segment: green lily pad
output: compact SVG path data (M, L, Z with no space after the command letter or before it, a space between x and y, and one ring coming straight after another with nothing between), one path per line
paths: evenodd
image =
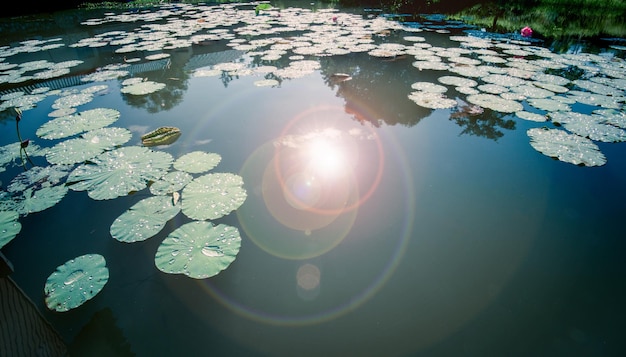
M110 228L110 233L113 238L122 242L132 242L143 241L150 238L158 233L162 230L166 223L180 212L180 205L175 205L170 196L152 196L135 203L131 208L115 219Z
M559 160L577 165L592 166L600 166L606 164L606 158L599 149L600 148L589 139L557 129L539 128L533 128L526 131L531 140L531 146L545 155Z
M165 88L165 84L147 80L139 83L132 84L127 86L123 86L120 90L122 93L136 95L143 95L152 93L160 90Z
M105 127L118 120L120 116L120 112L116 110L107 108L95 108L67 116L56 118L45 123L36 130L36 135L45 139L59 139L69 137L84 132Z
M418 105L422 107L433 109L443 109L452 108L457 106L457 101L448 97L441 93L436 93L421 91L412 91L407 97Z
M21 231L21 224L18 220L19 216L18 212L12 211L0 211L0 248L4 247L8 243L15 238L17 234Z
M178 170L187 172L192 173L201 173L206 172L212 169L219 164L221 160L221 155L214 153L208 153L200 151L195 151L186 154L182 156L175 161L173 165Z
M132 133L126 128L106 127L104 128L96 129L83 134L81 138L70 139L59 143L50 149L45 158L52 164L74 164L83 162L117 146L127 142L131 139Z
M242 205L248 195L243 187L243 179L238 175L230 173L210 173L192 180L182 191L182 211L189 218L198 220L215 219L222 217L237 209Z
M52 165L44 167L36 166L24 172L13 178L7 187L7 191L12 194L10 203L5 201L5 205L9 205L11 210L14 210L23 215L42 211L55 205L66 195L68 189L64 181L71 167L59 165Z
M154 151L148 148L136 146L129 146L106 152L94 158L91 162L80 165L70 173L67 182L72 184L70 188L76 191L86 190L91 198L97 200L113 199L146 188L148 181L156 181L165 175L171 166L173 158L169 153Z
M9 144L4 146L0 146L0 172L4 171L4 166L11 164L23 165L22 159L26 161L25 153L22 151L20 142L15 143ZM32 158L40 156L45 156L49 148L43 148L33 143L32 139L28 146L25 150L26 154Z
M195 279L202 279L211 277L216 275L228 267L235 259L240 249L241 239L238 229L234 227L222 224L215 226L210 222L204 221L196 221L182 225L167 236L158 248L155 257L155 263L158 269L165 273L176 274L183 274Z
M168 173L159 180L152 183L149 188L150 192L154 195L164 195L171 194L180 190L184 187L193 179L192 175L186 172L180 171L174 171Z
M108 281L109 273L104 257L97 254L88 254L72 259L61 265L48 277L44 289L46 306L51 310L59 312L65 312L82 305L99 293Z
M505 99L499 96L492 94L483 93L479 94L470 95L465 99L469 102L484 108L488 108L498 112L508 113L512 113L517 112L523 110L522 104L512 100Z

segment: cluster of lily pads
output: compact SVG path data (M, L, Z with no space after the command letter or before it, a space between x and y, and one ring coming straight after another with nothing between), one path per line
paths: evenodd
M544 154L562 161L583 166L600 166L607 162L595 141L606 142L626 142L626 113L623 106L626 101L626 62L616 57L584 53L568 54L556 54L543 47L535 46L528 42L469 36L450 36L451 40L460 42L459 48L437 48L421 42L402 53L415 55L414 67L447 72L437 79L440 84L419 82L412 84L414 91L408 97L421 106L434 109L448 108L458 110L459 102L444 95L452 86L456 92L466 95L465 100L478 108L488 109L502 113L510 113L521 119L537 122L552 122L554 127L531 128L527 132L532 147ZM577 68L577 78L568 78L559 72L565 73ZM473 114L482 114L481 109Z
M626 115L624 111L626 80L626 63L618 58L583 53L557 54L528 42L500 38L492 39L468 35L448 36L459 45L445 48L431 45L418 32L446 30L404 24L383 16L363 16L331 9L273 8L267 3L210 5L167 4L151 11L112 13L82 22L86 27L114 23L137 24L135 30L103 32L74 42L70 47L111 47L125 59L79 77L84 84L94 83L81 90L71 88L59 90L42 86L9 92L0 96L0 111L16 108L21 112L26 112L48 97L57 96L48 115L52 118L35 132L41 140L61 140L51 147L38 146L39 142L18 142L0 147L0 173L11 165L24 165L25 146L30 158L44 158L48 165L32 166L14 178L0 195L0 249L21 231L19 217L45 210L62 200L68 190L85 191L93 200L108 200L146 189L153 195L136 203L112 223L110 233L113 238L127 243L145 240L159 233L170 219L181 213L193 221L177 228L162 242L155 256L156 266L162 271L202 279L218 274L233 261L239 250L241 238L236 227L216 225L210 222L237 209L247 198L241 177L228 173L207 173L219 163L221 157L215 153L192 152L175 159L168 153L150 148L174 142L179 134L174 127L161 128L142 137L142 146L125 146L133 136L128 129L110 126L121 116L116 109L100 108L79 111L78 107L110 91L106 81L120 80L121 92L131 95L144 95L164 89L165 84L130 76L129 66L135 62L160 60L169 57L167 51L220 41L245 54L240 59L193 70L193 77L229 75L263 77L253 83L257 86L278 86L283 79L296 79L321 69L320 57L365 53L372 57L386 59L412 58L416 71L445 71L437 83L416 82L407 97L421 107L454 111L463 106L469 115L479 115L488 110L514 115L518 118L538 122L552 122L553 128L533 128L527 131L532 147L545 155L578 165L597 166L605 164L607 160L593 141L614 142L626 140ZM47 306L57 311L66 311L79 305L99 292L109 278L104 258L94 253L69 260L50 276L45 289ZM10 85L61 77L84 62L78 59L56 63L45 60L11 64L10 58L17 54L51 50L64 46L60 39L25 40L15 46L0 46L0 85ZM568 78L559 72L572 68L578 69L578 78ZM288 66L274 66L271 62L289 58ZM388 41L390 33L401 34L396 42ZM257 59L266 65L249 66L252 59ZM575 112L576 104L588 112ZM340 76L347 80L353 73ZM455 97L446 94L455 91Z
M0 220L3 230L0 239L0 247L4 246L21 231L19 217L47 209L59 202L69 190L84 191L94 200L108 200L146 189L153 195L137 202L112 223L110 233L115 240L128 243L146 240L159 233L169 221L181 212L193 221L182 225L170 233L159 246L155 258L157 268L166 273L183 274L196 279L210 278L228 267L239 251L241 238L237 228L222 224L214 225L211 221L222 217L237 209L246 200L246 194L241 176L230 173L207 173L220 163L221 155L196 150L175 159L168 152L152 150L149 146L167 145L172 135L180 134L176 127L162 127L142 136L144 146L124 146L132 137L130 130L111 126L121 115L116 109L96 108L53 119L40 126L36 133L40 139L66 139L49 148L31 147L31 155L44 156L50 165L34 166L17 175L8 185L0 197ZM82 304L100 291L109 277L104 258L96 254L89 254L71 260L60 266L48 279L45 286L46 303L49 308L58 311L66 311ZM14 144L0 148L5 164L17 161Z

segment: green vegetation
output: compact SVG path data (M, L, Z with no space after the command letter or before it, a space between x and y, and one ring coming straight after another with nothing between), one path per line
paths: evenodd
M626 3L622 0L493 0L487 1L471 0L461 2L454 0L322 0L323 3L339 4L343 6L376 7L388 12L409 14L438 13L479 26L494 32L509 32L516 31L525 26L532 27L536 35L549 38L577 37L584 38L600 36L626 37L626 26L624 26L626 15ZM135 0L128 2L115 2L83 3L80 8L140 8L173 2L165 0ZM260 6L272 6L281 7L281 1L274 1ZM190 4L207 2L198 0L186 0L180 2ZM214 0L215 3L226 3L235 1L223 0Z
M475 5L458 12L453 17L488 29L497 32L508 32L517 30L525 26L533 27L534 33L544 37L554 38L573 37L586 38L599 36L626 37L626 28L624 20L626 16L626 3L621 0L519 0L509 1L499 0Z

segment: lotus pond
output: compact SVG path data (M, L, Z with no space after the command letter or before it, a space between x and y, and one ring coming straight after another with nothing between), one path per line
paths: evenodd
M438 16L405 17L385 14L375 9L341 9L295 0L292 6L274 7L255 3L167 5L148 10L65 12L3 33L0 49L0 227L0 247L15 269L11 275L67 343L70 355L149 356L615 356L624 351L626 280L623 219L626 212L626 77L625 46L607 40L602 47L580 44L556 53L547 43L515 34L494 34Z

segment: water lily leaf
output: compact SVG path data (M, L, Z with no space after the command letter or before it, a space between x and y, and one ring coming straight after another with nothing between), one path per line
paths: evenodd
M7 192L20 192L30 188L38 189L42 187L56 186L64 182L65 179L68 175L71 168L70 166L58 165L52 165L50 166L35 166L28 170L21 173L12 179L10 183L7 187Z
M193 179L192 175L186 172L180 171L174 171L168 173L159 180L152 183L149 188L150 192L154 195L164 195L171 194L180 190L184 187Z
M176 274L183 274L195 279L202 279L211 277L216 275L228 267L235 259L240 249L241 239L238 229L234 227L222 224L215 226L210 222L204 221L196 221L182 225L167 236L158 248L155 257L155 263L158 269L165 273Z
M44 289L46 306L51 310L59 312L65 312L82 305L100 292L108 281L109 273L104 257L98 254L88 254L72 259L61 265L48 277Z
M421 91L412 91L407 97L418 105L426 108L435 109L443 109L452 108L457 106L457 101L448 97L441 93L436 93Z
M180 212L180 205L174 205L170 196L151 196L136 203L120 216L116 218L110 228L110 233L113 238L122 242L132 242L143 241L152 237L161 231L167 222Z
M63 199L68 191L68 187L64 185L57 186L49 186L36 189L32 187L30 187L23 191L12 196L12 209L17 211L19 214L24 216L31 213L40 212L54 206Z
M68 189L63 180L67 177L70 167L59 165L53 165L45 167L36 166L20 174L14 178L7 187L7 191L11 193L10 201L5 202L4 206L16 211L22 215L26 215L30 213L40 212L55 205L66 195Z
M199 173L206 172L212 169L219 164L221 160L221 155L214 153L208 153L200 151L195 151L186 154L177 159L173 164L174 168L191 173Z
M93 158L105 151L127 142L131 139L132 134L128 129L112 127L108 127L93 130L83 134L81 138L70 139L59 143L50 149L45 158L52 164L73 164L80 163Z
M20 141L15 143L9 144L4 146L0 146L0 172L4 171L3 169L5 165L10 164L17 164L22 165L22 159L27 160L24 151L22 151ZM25 149L27 155L32 158L39 156L45 156L49 148L43 148L33 143L33 139L29 143L28 148Z
M198 220L215 219L222 217L241 206L247 197L247 193L243 187L243 179L238 175L230 173L211 173L194 179L182 190L182 211L187 217Z
M606 158L599 149L600 148L589 139L557 129L539 128L532 128L527 131L528 136L532 139L530 143L533 148L547 156L555 158L561 161L571 163L576 165L593 166L600 166L606 164Z
M17 234L21 231L21 224L18 220L19 216L19 213L14 211L0 211L0 248L4 247L8 243L15 238Z
M622 129L609 124L601 123L594 120L584 120L577 118L578 119L573 119L564 124L564 127L569 131L583 137L586 137L592 140L606 142L622 142L626 141L626 131ZM594 118L597 116L589 116Z
M469 95L466 99L466 101L484 108L488 108L498 112L508 113L512 113L520 111L524 108L522 105L516 101L505 99L499 96L492 94L483 93L479 94Z
M70 173L67 182L72 184L71 189L77 191L87 190L90 198L97 200L111 199L126 195L130 192L142 190L147 186L147 182L157 180L164 176L172 165L173 158L169 153L154 151L148 148L136 146L129 146L116 149L99 155L89 162L79 166Z
M69 137L84 132L105 127L118 120L120 116L120 112L116 110L107 108L95 108L71 115L53 119L45 123L36 130L36 135L42 138L49 139L59 139Z
M147 80L148 81L144 81L137 83L122 87L120 90L123 93L135 95L143 95L152 93L160 90L165 88L165 84Z

